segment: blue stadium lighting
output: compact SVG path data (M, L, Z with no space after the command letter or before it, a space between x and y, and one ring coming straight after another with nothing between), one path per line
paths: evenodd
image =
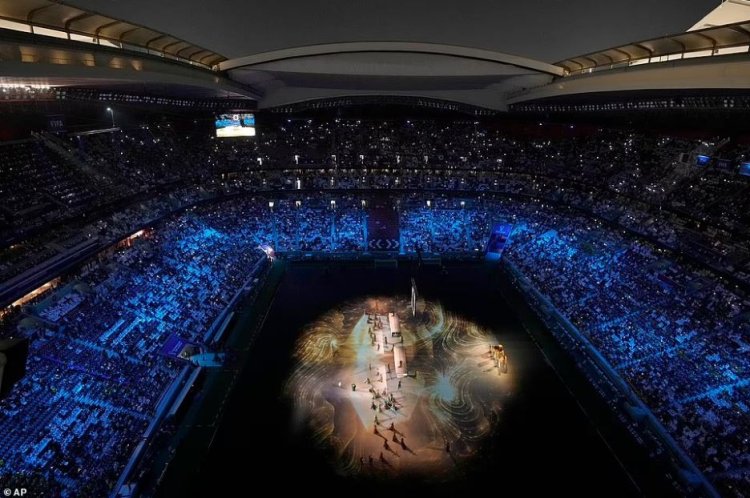
M687 476L702 489L741 490L747 481L750 359L744 354L750 335L750 270L745 241L750 148L732 139L709 141L580 126L572 140L568 124L523 119L533 138L516 137L477 122L410 121L286 119L277 117L256 140L215 141L215 126L255 126L255 117L225 118L212 109L196 123L135 124L126 130L50 131L1 145L0 232L7 243L0 252L1 336L28 339L27 375L16 378L0 400L0 471L27 475L43 473L52 496L108 496L120 482L138 479L143 453L188 395L196 367L212 359L217 341L241 299L257 294L275 258L294 261L349 259L429 272L429 266L449 273L466 260L506 278L549 327L550 335L596 373L592 379L632 432L646 431L665 464L676 461L675 479ZM457 377L445 368L429 378L428 391L445 406L462 400ZM93 123L101 119L101 103L90 106ZM348 345L341 338L335 348L344 354Z

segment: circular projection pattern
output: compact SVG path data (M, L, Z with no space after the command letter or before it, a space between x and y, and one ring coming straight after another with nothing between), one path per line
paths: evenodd
M295 353L296 365L285 390L293 402L296 423L306 426L317 443L334 455L333 465L343 474L383 477L407 476L446 480L466 461L477 455L481 444L499 422L503 404L514 384L512 361L493 334L471 322L445 310L437 303L418 301L416 314L412 313L410 301L404 297L378 297L351 301L323 315L305 328L297 343Z

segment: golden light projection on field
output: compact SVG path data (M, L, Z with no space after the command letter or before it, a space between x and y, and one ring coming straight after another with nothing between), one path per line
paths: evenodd
M428 476L432 479L448 479L461 462L476 455L481 441L488 436L499 422L503 404L514 386L512 361L496 337L473 323L444 310L438 303L420 301L414 317L407 298L379 297L352 301L328 312L306 327L298 340L295 352L296 367L285 387L294 404L296 422L307 425L318 444L333 450L335 467L344 474L386 476Z

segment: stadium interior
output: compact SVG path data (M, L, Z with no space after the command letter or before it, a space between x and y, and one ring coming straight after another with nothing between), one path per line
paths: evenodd
M106 498L232 496L265 492L327 494L333 496L451 496L475 494L750 498L750 0L558 2L394 2L246 2L235 0L174 2L66 0L0 0L0 486L5 496Z

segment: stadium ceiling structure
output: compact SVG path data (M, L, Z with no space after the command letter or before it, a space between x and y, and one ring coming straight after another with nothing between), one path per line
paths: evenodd
M580 4L559 9L559 2L543 0L552 10L541 14L533 6L511 5L502 10L479 0L466 0L458 11L455 2L430 1L429 9L393 0L357 7L348 2L331 0L339 9L334 12L317 5L320 16L311 17L311 3L288 0L268 3L224 0L219 8L207 11L203 0L185 0L178 8L144 0L105 3L89 0L0 0L0 49L4 71L0 84L45 80L49 85L74 86L77 77L83 86L148 89L180 95L253 99L261 109L325 99L380 96L418 97L455 102L495 110L506 110L509 104L578 93L674 88L750 88L750 20L719 26L706 22L688 32L655 37L553 62L553 57L584 42L590 47L605 20L592 27L578 23ZM602 11L637 18L645 13L633 12L616 2ZM680 16L698 17L686 3L684 10L670 12L669 23L684 22ZM705 13L703 5L714 0L696 0L689 4ZM626 33L642 33L642 24L627 26ZM630 41L621 35L606 37L601 40ZM602 7L598 4L582 14L592 15ZM724 3L719 17L729 19ZM386 24L371 22L388 16ZM626 24L625 16L614 24ZM709 13L704 19L719 18Z
M499 109L503 106L503 95L524 88L542 85L563 74L563 68L539 61L488 50L436 44L397 42L352 42L299 47L258 54L225 61L218 65L218 69L225 72L233 80L261 90L265 97L259 103L260 107L272 107L303 101L346 96L381 95L417 96L459 102L476 106Z
M750 20L730 24L689 31L672 35L631 43L570 58L556 63L555 65L562 67L570 74L605 68L611 68L624 64L628 64L636 62L664 61L687 57L695 57L701 54L705 56L716 55L719 51L739 53L748 51L750 44Z
M70 39L81 41L89 39L98 44L116 45L149 51L181 60L209 67L222 61L227 58L214 52L173 36L135 23L114 18L92 11L83 10L55 0L0 0L0 19L7 21L28 25L31 32L55 36L55 32L66 35Z

